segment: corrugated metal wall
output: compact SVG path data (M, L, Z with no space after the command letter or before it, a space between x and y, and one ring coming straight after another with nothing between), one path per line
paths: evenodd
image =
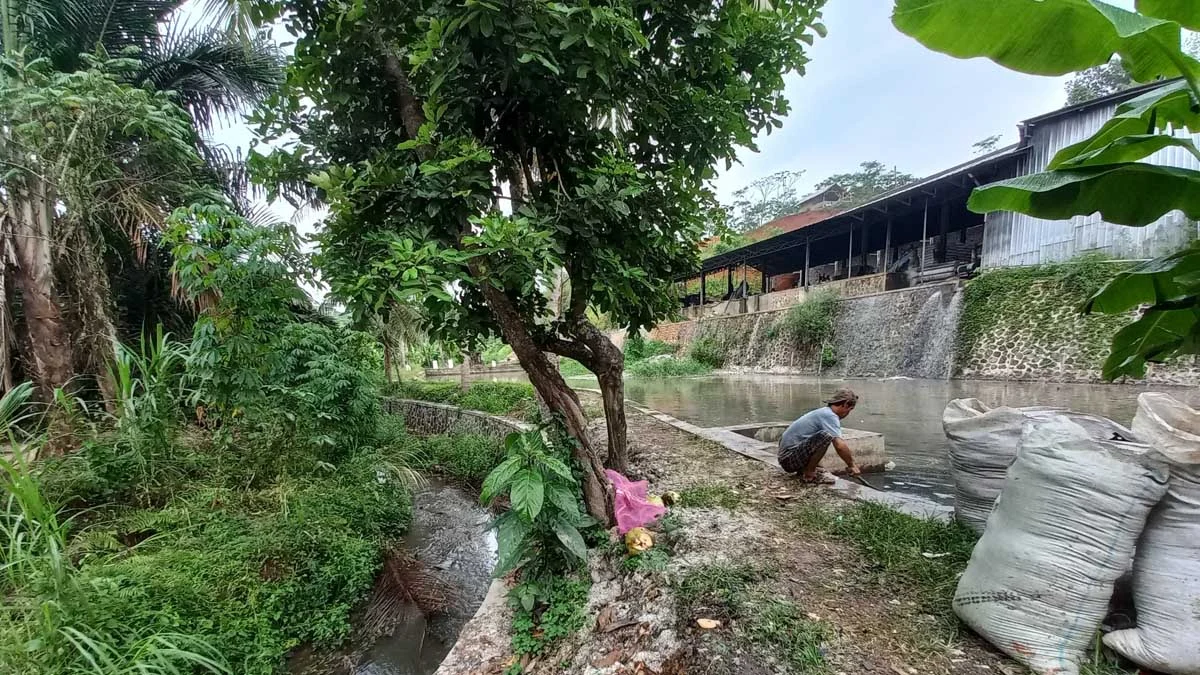
M987 215L983 246L982 264L986 267L1025 265L1062 261L1084 254L1094 252L1122 259L1146 259L1169 253L1185 245L1198 235L1197 225L1176 210L1147 227L1139 228L1111 224L1101 220L1098 214L1077 217L1066 221L1048 221L1008 212L998 212ZM1036 173L1043 170L1058 150L1091 137L1113 114L1116 104L1089 109L1041 123L1031 129L1031 149L1019 166L1020 175ZM1200 170L1200 160L1181 148L1168 148L1148 158L1148 162ZM1200 145L1200 134L1192 138Z

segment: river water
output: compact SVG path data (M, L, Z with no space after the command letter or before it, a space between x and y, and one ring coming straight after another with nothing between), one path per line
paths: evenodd
M1134 386L955 380L897 379L839 379L751 374L692 378L626 380L626 398L699 426L716 427L761 422L787 422L814 408L839 387L851 387L861 398L852 415L842 422L846 427L882 433L895 470L869 480L887 489L920 494L946 504L953 504L948 462L948 445L940 425L945 404L954 398L976 397L990 406L1054 405L1101 415L1128 426L1136 410L1136 395L1147 390L1165 391L1194 405L1200 405L1200 390L1193 388L1158 388Z

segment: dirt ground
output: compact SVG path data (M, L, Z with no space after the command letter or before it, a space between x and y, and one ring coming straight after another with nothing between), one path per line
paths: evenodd
M779 660L779 650L745 640L734 619L707 631L695 623L699 616L686 615L697 610L675 596L676 581L698 566L717 564L749 565L774 571L755 591L794 603L808 618L827 628L820 649L825 665L807 672L854 675L923 675L1000 673L1014 675L1024 671L971 635L950 636L932 616L922 615L905 588L882 588L870 578L866 561L844 542L798 529L795 523L806 503L846 502L831 492L803 486L779 470L683 432L631 409L628 417L634 477L650 480L652 494L719 482L736 490L740 503L734 508L673 508L676 532L661 536L673 550L665 571L630 571L621 567L622 556L615 551L593 562L588 628L530 669L534 672L635 673L730 675L800 672Z

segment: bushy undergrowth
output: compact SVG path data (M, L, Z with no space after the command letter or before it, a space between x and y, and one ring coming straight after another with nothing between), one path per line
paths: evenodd
M537 410L532 385L521 382L473 382L465 392L458 382L413 380L401 380L385 387L386 394L393 397L443 403L473 410L520 419L530 419Z
M714 369L723 367L727 358L729 351L728 345L724 344L721 340L712 335L701 335L690 343L687 354L690 359Z
M490 437L468 434L458 434L410 440L409 451L413 468L424 471L433 471L479 486L490 472L504 460L505 452L503 444Z
M624 346L624 356L627 363L638 362L656 356L674 354L677 350L676 346L657 340L648 340L639 332L635 332L626 338Z
M584 377L592 374L586 367L577 361L567 358L561 358L559 361L559 371L565 377Z
M690 358L664 357L666 358L646 360L627 364L626 371L629 375L647 378L660 378L704 375L712 372L712 368L708 365Z
M838 296L830 291L816 291L799 304L792 307L770 327L768 335L772 338L782 337L801 346L815 348L820 347L832 339L834 332L834 323L838 306Z
M266 675L283 671L285 654L303 642L332 647L349 634L351 613L369 590L386 551L401 537L411 518L409 446L400 426L382 414L377 378L380 357L370 337L296 313L302 262L294 234L285 228L256 228L217 207L182 211L168 240L174 242L180 288L205 309L187 347L162 336L137 350L119 349L113 371L117 399L113 417L74 412L64 456L32 464L0 462L4 503L0 507L0 595L0 672L25 675L218 673ZM45 440L34 436L13 444L32 455Z

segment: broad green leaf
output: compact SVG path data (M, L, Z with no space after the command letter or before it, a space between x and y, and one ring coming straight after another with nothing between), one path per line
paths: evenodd
M1200 106L1194 106L1192 93L1186 82L1179 81L1165 85L1118 105L1113 118L1104 124L1098 132L1088 139L1062 149L1048 165L1048 169L1060 168L1076 157L1098 151L1127 136L1147 135L1171 129L1186 129L1194 133L1200 132Z
M1050 169L1063 169L1118 164L1142 160L1167 147L1182 147L1200 160L1200 152L1191 140L1162 134L1126 136L1115 140L1107 146L1076 156L1062 166L1051 166Z
M499 552L497 565L493 575L501 576L525 563L529 550L528 544L529 526L516 513L509 512L496 520L494 524L497 534L497 541Z
M568 482L574 482L574 478L569 467L562 461L554 457L547 456L542 458L541 462L546 469L554 474L561 479Z
M1195 0L1137 0L1136 6L1138 11L1147 15L1176 22L1185 28L1192 30L1200 30L1200 4Z
M1160 77L1172 77L1184 74L1177 59L1182 59L1180 26L1176 23L1141 15L1094 0L896 0L892 23L902 32L916 39L928 48L960 58L985 57L1010 69L1037 75L1063 75L1106 63L1117 53L1135 81L1148 82Z
M490 472L484 481L479 498L484 505L489 504L501 493L507 488L522 466L519 458L513 458L507 459Z
M587 547L578 529L573 525L561 519L555 519L553 526L557 538L569 552L578 558L583 561L587 561Z
M1121 329L1114 338L1112 352L1102 368L1104 377L1111 380L1123 376L1139 378L1145 376L1146 362L1162 362L1185 351L1196 352L1196 334L1200 327L1200 311L1196 308L1169 310L1149 310L1138 320Z
M513 509L520 514L528 521L533 521L541 511L544 500L544 484L542 476L538 472L528 469L524 469L515 476L510 492L510 498Z
M550 484L547 489L547 495L551 503L561 512L569 515L573 517L578 516L579 512L578 503L576 496L573 491L565 486L558 484Z
M1111 314L1123 313L1142 305L1160 305L1179 301L1197 289L1189 288L1191 277L1200 271L1200 243L1171 255L1146 262L1118 275L1097 292L1084 306L1084 311Z
M968 201L968 208L977 213L997 211L1013 211L1043 219L1062 220L1098 212L1107 222L1143 227L1173 210L1182 210L1190 219L1200 219L1200 171L1138 163L1126 164L1049 172L1023 176L991 184L975 190Z

